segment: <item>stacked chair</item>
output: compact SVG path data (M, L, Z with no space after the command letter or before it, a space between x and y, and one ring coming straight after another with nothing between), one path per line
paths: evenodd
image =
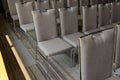
M18 16L19 17L20 27L24 32L28 32L34 30L33 17L32 16L33 6L33 2L27 2L25 3L16 3L16 7Z

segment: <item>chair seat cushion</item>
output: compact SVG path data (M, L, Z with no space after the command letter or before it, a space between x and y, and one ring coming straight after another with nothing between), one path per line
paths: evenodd
M14 21L18 20L18 16L16 15L11 15L11 17L13 20Z
M59 38L55 38L53 39L41 42L38 42L38 46L39 48L45 55L45 56L49 57L47 56L52 56L64 51L69 49L73 47L67 43L63 40Z
M74 33L69 35L63 36L63 39L75 47L77 47L79 45L78 41L78 37L79 39L82 34L83 33L78 32L76 33Z
M28 24L26 24L19 26L23 29L22 30L26 32L34 30L34 24L32 23Z
M113 76L104 80L120 80L118 79Z

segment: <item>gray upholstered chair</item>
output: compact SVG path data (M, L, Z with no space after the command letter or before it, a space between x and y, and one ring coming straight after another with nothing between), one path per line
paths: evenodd
M50 8L49 2L50 1L46 0L42 2L41 2L38 0L36 1L35 2L35 6L36 10L45 10Z
M83 27L82 25L83 29L82 27L83 32L89 31L90 30L98 28L97 27L97 5L93 5L90 7L86 6L82 6L82 15L83 19L82 17L83 21Z
M102 30L104 31L95 32L85 36L82 36L80 39L80 51L81 51L80 55L79 59L80 57L81 75L81 80L120 80L116 78L118 77L112 76L112 72L113 58L114 48L115 32L114 28L110 28L112 29Z
M78 41L77 41L79 37L80 37L82 33L78 32L78 22L77 11L77 7L72 7L67 9L63 8L59 9L60 18L61 26L61 35L63 38L65 40L71 44L75 47L79 46L78 45Z
M117 25L116 28L116 35L117 33L116 39L116 41L115 50L116 48L115 53L115 74L116 74L120 76L120 25Z
M111 23L119 23L120 21L120 9L119 11L120 7L120 2L112 2L111 5Z
M78 0L67 0L67 7L78 7Z
M33 13L33 19L35 27L36 37L37 35L37 41L38 47L40 51L43 55L43 56L48 57L49 57L60 54L61 52L71 49L72 47L71 45L65 42L65 41L58 37L57 27L55 14L55 10L54 9L50 9L45 12L41 13L39 11L35 11L31 12Z
M33 2L27 2L23 4L21 3L16 3L16 7L19 19L20 24L20 28L25 32L31 31L34 30L33 20L32 16L33 6Z
M16 2L20 2L20 0L14 0L10 1L12 0L7 0L8 5L11 17L13 21L14 28L16 28L16 23L15 23L18 19L18 17L15 5Z
M61 24L60 22L61 26L60 24L61 30L61 35L64 40L70 44L75 48L74 50L75 52L73 54L73 66L75 63L74 61L75 55L77 53L78 43L79 45L78 40L78 38L83 34L79 32L78 31L78 18L77 14L78 16L77 11L78 13L77 9L78 11L77 7L72 7L67 9L63 8L59 9L60 19Z
M110 25L110 19L111 13L110 12L111 8L111 4L109 3L105 4L99 4L98 7L98 27L104 27L108 25Z

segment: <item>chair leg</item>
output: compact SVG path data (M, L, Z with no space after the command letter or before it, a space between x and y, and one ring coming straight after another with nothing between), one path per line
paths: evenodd
M13 20L13 28L14 32L17 32L16 25L16 20Z
M72 49L71 50L70 54L71 60L71 64L72 62L71 66L74 67L75 65L75 57L76 49L74 48Z

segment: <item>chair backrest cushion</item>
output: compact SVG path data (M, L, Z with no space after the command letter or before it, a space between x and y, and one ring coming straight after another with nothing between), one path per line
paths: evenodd
M120 15L119 17L120 13L120 2L114 2L112 3L111 4L111 23L114 23L120 21Z
M83 32L94 29L98 28L97 27L97 5L94 5L90 7L86 6L84 6L82 7L83 11L82 10L83 14L82 12L83 18Z
M33 13L33 19L35 27L36 37L37 35L37 40L38 42L52 39L57 37L58 36L57 33L57 26L55 14L55 10L53 9L49 9L51 10L47 10L47 12L40 13L39 11L35 11L31 12Z
M41 2L38 0L39 1L35 1L35 6L36 10L50 9L48 8L50 8L49 5L49 1L45 1Z
M16 3L16 7L17 11L20 24L20 25L25 24L33 23L32 13L33 9L33 2L28 2L23 4L19 3Z
M98 26L100 27L105 26L110 24L110 18L111 14L110 16L111 4L109 3L107 4L99 4L98 7Z
M61 26L61 32L62 36L65 35L73 33L78 32L78 21L77 14L78 16L77 11L77 7L72 7L67 9L63 8L59 9L60 18Z
M80 60L81 66L81 76L82 80L104 80L112 75L112 69L113 59L114 43L115 33L114 29L110 29L108 30L107 30L94 34L86 36L87 37L80 38L80 46L81 54L80 52L81 56L80 54L81 62Z
M49 0L51 1L51 5L53 9L64 8L64 0Z
M20 0L7 0L9 9L11 15L17 15L17 13L15 3L20 2Z
M78 7L78 0L67 0L67 7L74 7L72 6L77 7Z

